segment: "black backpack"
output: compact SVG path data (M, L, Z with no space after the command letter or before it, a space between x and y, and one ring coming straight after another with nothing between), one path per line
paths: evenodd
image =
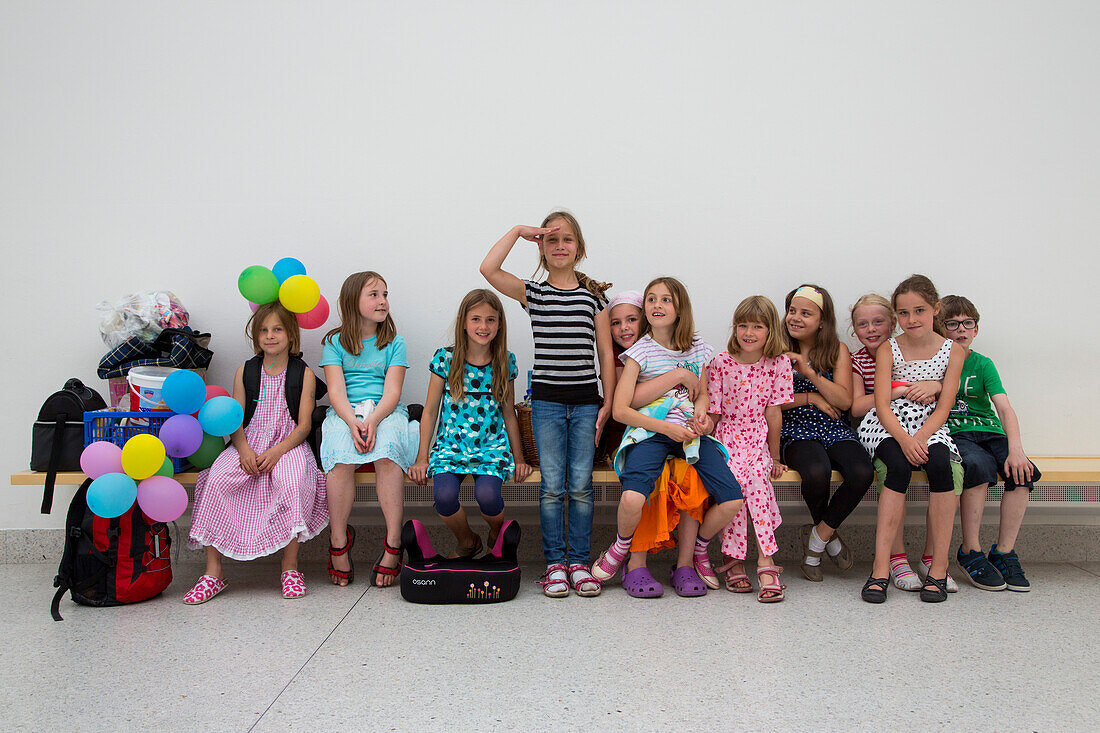
M51 614L55 621L63 620L59 612L60 601L66 591L70 592L72 600L78 604L92 606L114 606L146 600L162 593L173 580L169 552L171 541L166 524L150 521L137 505L116 518L107 519L94 515L87 505L86 495L92 479L86 479L76 493L67 512L65 547L54 584L57 589L51 604Z
M78 379L72 378L65 382L63 388L46 399L33 426L30 470L48 472L45 483L41 513L48 515L51 511L56 475L58 471L80 471L80 456L84 447L84 412L96 411L106 409L106 402L97 391L86 386Z

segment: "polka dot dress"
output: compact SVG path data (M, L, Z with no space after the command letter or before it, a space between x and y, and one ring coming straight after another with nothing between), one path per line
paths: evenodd
M946 371L953 342L946 338L940 349L931 359L906 361L895 339L891 338L889 342L893 358L892 381L916 382L921 381L942 381ZM925 405L903 398L897 398L890 403L891 411L909 435L914 435L924 424L935 409L937 402ZM872 456L880 443L891 436L879 420L876 409L872 409L864 418L859 428L859 439ZM959 455L945 424L927 441L929 445L940 443L946 445L953 456Z
M785 452L787 445L796 440L813 440L822 444L826 449L838 442L847 440L858 441L857 435L845 420L831 417L812 404L807 404L789 409L784 413L780 436L781 451ZM793 393L820 393L810 379L795 370L793 374ZM832 369L821 374L832 381Z
M464 367L464 397L457 402L453 400L445 383L436 438L429 457L428 476L443 473L490 475L507 482L514 470L514 463L500 405L491 394L492 365L476 366L466 363ZM452 349L439 348L433 355L429 369L446 382L451 365ZM508 381L514 380L518 373L514 354L508 352Z

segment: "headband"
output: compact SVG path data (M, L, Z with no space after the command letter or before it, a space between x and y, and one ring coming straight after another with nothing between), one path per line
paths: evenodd
M792 296L792 300L796 297L801 297L811 301L821 310L824 311L824 301L821 292L816 288L807 285L803 285L796 290Z
M616 294L611 300L608 305L608 312L617 305L627 304L643 309L643 296L639 291L633 290L628 290Z

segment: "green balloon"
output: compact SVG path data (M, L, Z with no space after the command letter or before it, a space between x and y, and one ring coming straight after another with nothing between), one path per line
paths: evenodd
M244 269L238 279L238 288L242 295L250 302L257 304L264 304L272 302L278 298L280 284L273 272L268 268L258 265L253 265Z
M202 442L199 448L195 453L188 457L189 462L197 469L205 469L210 467L221 452L225 449L226 445L223 438L211 435L204 432Z
M171 458L167 457L159 470L153 475L165 476L170 478L174 476L174 469Z

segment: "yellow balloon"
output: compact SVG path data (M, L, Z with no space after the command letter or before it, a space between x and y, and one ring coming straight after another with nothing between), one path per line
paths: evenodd
M289 276L279 288L279 301L290 311L296 313L307 313L317 306L320 300L320 292L319 287L315 280L306 275L298 275Z
M166 455L165 447L161 440L152 434L139 434L128 439L122 450L122 464L124 472L134 480L142 480L155 474L163 466Z

